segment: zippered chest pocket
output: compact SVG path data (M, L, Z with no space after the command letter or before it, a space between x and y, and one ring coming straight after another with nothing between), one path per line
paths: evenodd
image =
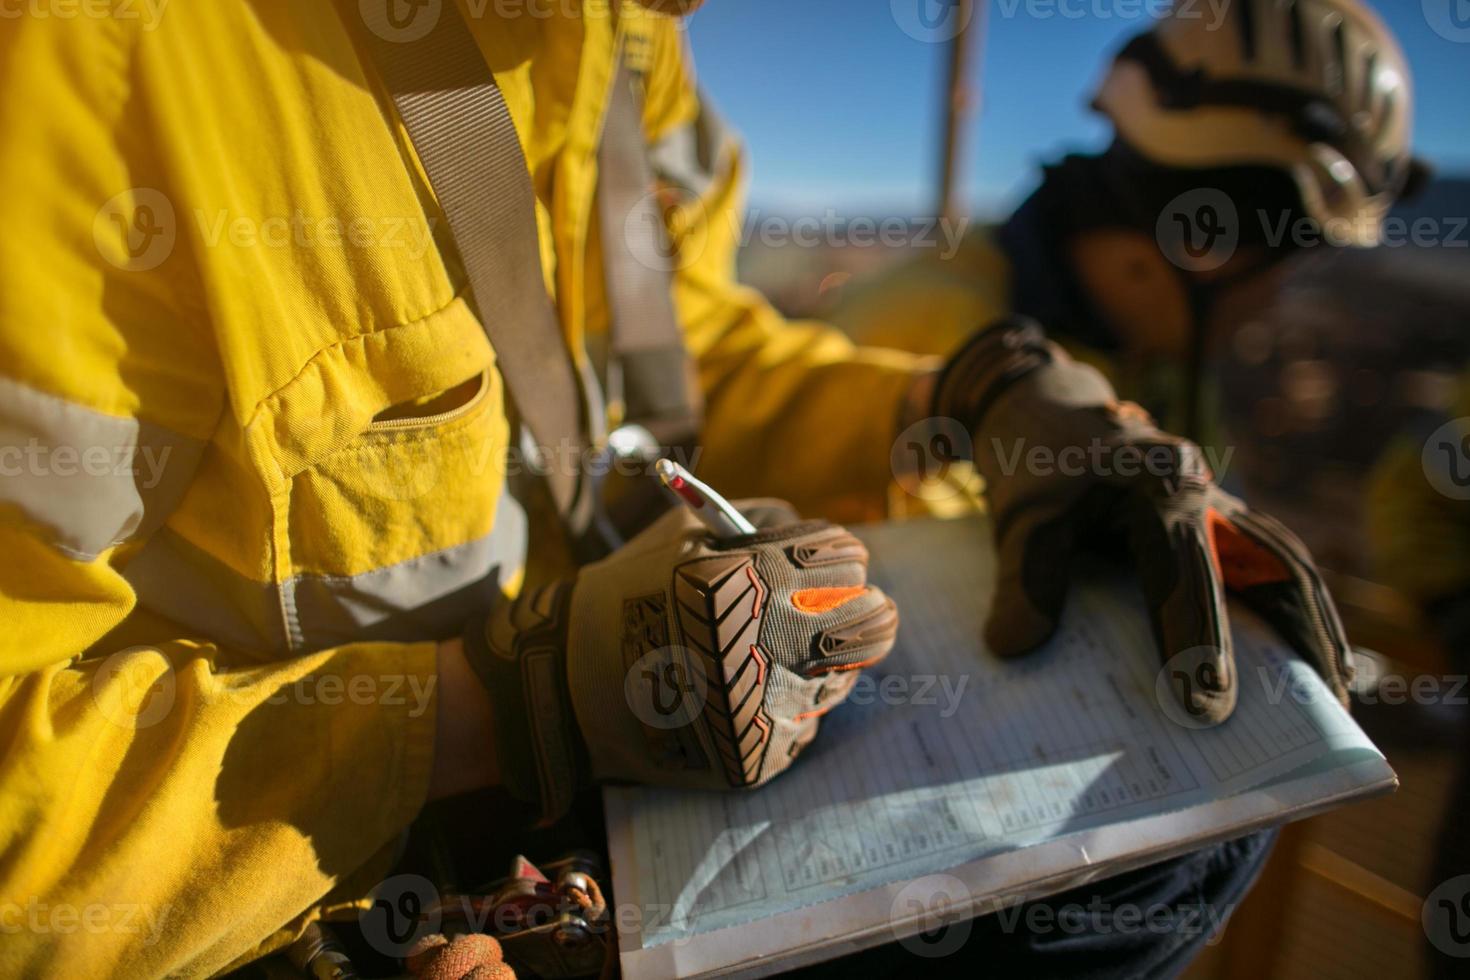
M427 339L405 334L392 339L406 341L341 365L329 387L341 390L346 419L329 413L320 420L297 419L308 453L288 476L276 506L278 569L282 570L283 611L292 648L305 650L365 639L413 640L440 639L457 633L466 619L490 605L499 589L523 564L526 534L524 515L504 491L509 433L502 382L477 321L466 310Z

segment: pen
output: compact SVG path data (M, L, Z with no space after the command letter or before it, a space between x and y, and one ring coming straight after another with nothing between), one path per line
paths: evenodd
M676 500L691 509L716 538L726 538L755 533L757 529L732 505L707 485L698 480L682 466L668 459L659 459L655 467L660 481Z

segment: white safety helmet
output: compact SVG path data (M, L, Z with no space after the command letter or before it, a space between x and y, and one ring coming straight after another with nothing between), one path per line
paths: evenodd
M1359 0L1234 0L1219 7L1189 1L1175 4L1151 30L1130 40L1112 64L1092 104L1111 119L1120 138L1142 156L1160 165L1183 168L1269 166L1288 172L1297 186L1305 212L1339 240L1364 247L1378 243L1384 218L1395 200L1426 173L1410 152L1413 104L1410 71L1397 41L1376 15Z

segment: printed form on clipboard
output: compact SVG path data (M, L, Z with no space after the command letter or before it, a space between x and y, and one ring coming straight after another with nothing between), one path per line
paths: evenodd
M1240 699L1234 714L1223 726L1203 728L1171 700L1140 594L1121 583L1085 582L1073 590L1060 632L1043 650L1003 663L983 649L981 634L995 573L989 528L980 518L955 521L923 520L855 528L872 552L870 578L897 600L903 622L894 654L825 720L816 740L788 772L754 792L704 793L622 787L604 790L615 902L637 911L618 920L623 975L642 978L769 974L845 954L1060 890L1393 789L1397 778L1378 751L1309 667L1243 608L1232 605Z

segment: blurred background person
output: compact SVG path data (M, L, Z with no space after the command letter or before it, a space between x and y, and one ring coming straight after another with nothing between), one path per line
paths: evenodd
M1323 563L1353 640L1366 649L1354 711L1402 776L1397 795L1289 828L1260 886L1235 916L1229 935L1192 968L1190 977L1400 977L1461 966L1470 946L1430 926L1436 898L1470 898L1469 865L1458 847L1465 795L1465 650L1470 647L1470 486L1470 386L1464 379L1470 360L1470 146L1457 93L1470 84L1470 28L1451 0L1396 5L1324 0L1181 4L1156 26L1157 5L904 2L865 11L818 0L783 13L783 32L760 34L768 64L790 66L750 82L745 41L770 23L761 6L708 8L690 26L703 74L756 159L741 273L791 314L827 316L861 340L945 354L976 324L1010 311L1027 313L1175 429L1190 427L1229 465L1224 479L1298 528ZM792 87L828 107L824 117L782 111ZM905 235L874 235L897 218Z
M1009 310L1031 316L1111 376L1121 393L1196 440L1213 436L1217 394L1206 389L1206 360L1240 326L1279 297L1283 263L1308 244L1365 247L1379 243L1390 206L1422 185L1425 169L1411 154L1413 103L1410 69L1395 37L1373 12L1359 0L1249 0L1224 6L1213 19L1198 2L1179 3L1155 26L1131 38L1112 61L1090 103L1112 125L1113 142L1101 153L1072 153L1045 167L1039 187L1000 226L975 229L951 259L928 253L848 290L831 316L860 340L944 354L967 336L970 326Z

